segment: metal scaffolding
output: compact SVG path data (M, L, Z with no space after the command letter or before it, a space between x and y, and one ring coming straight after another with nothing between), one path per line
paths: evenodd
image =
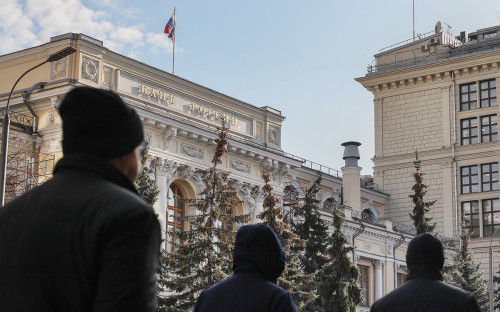
M19 150L8 153L7 166L6 189L5 201L8 202L20 195L41 184L51 177L53 173L55 159L55 155L42 153L28 149L19 149Z

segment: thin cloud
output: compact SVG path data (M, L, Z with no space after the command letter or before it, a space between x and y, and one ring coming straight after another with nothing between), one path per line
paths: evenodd
M103 41L106 47L123 54L133 57L140 56L146 48L151 52L156 53L163 52L172 53L172 44L164 34L144 33L145 25L139 24L124 26L122 18L119 25L115 24L110 14L103 10L92 9L82 3L82 0L4 0L0 14L0 54L9 53L21 49L42 44L49 41L50 37L70 32L82 33ZM103 0L102 6L117 5L120 1L110 0ZM122 12L134 12L134 8L127 8Z

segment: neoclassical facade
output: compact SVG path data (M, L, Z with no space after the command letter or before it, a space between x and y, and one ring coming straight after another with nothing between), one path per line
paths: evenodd
M78 51L58 61L46 64L29 74L18 84L11 100L11 110L18 118L12 122L9 155L16 154L18 158L9 157L8 175L11 180L7 187L12 198L51 177L54 164L63 156L61 144L61 120L56 109L65 95L73 86L83 85L112 90L139 113L145 128L145 137L150 146L148 166L154 169L154 175L160 191L158 200L154 207L162 227L167 252L174 250L173 241L164 234L168 231L184 231L189 225L178 221L176 217L195 214L194 208L186 205L182 198L195 199L204 187L200 171L210 168L219 128L223 121L228 128L228 151L223 157L220 168L230 173L230 182L235 186L241 204L232 208L233 214L251 214L250 222L258 222L255 217L262 209L263 198L261 172L265 166L272 175L271 183L286 209L297 209L296 200L321 174L322 178L319 195L321 213L325 220L331 220L331 209L341 209L346 218L345 232L356 249L353 259L361 271L360 284L364 287L365 300L359 311L368 311L371 303L401 283L406 249L413 232L411 227L396 223L386 217L391 195L374 187L371 178L360 176L358 142L343 143L345 166L339 171L323 166L319 167L304 159L288 154L281 148L282 124L285 119L281 112L270 107L257 107L109 50L98 40L82 34L69 33L53 38L46 44L0 56L0 105L5 107L8 94L15 80L27 69L45 60L50 54L70 46ZM96 109L95 118L103 118ZM236 230L238 225L227 225ZM87 125L92 128L92 119Z
M416 150L421 160L425 184L429 186L427 200L437 200L429 215L437 225L436 230L444 236L457 239L463 221L472 233L471 247L487 278L489 266L489 246L493 246L493 272L497 272L500 264L498 236L500 232L500 200L499 177L500 143L498 139L498 121L499 109L496 87L500 81L500 26L491 27L468 34L464 31L455 37L438 23L433 31L422 36L390 47L377 54L366 76L357 79L374 97L375 132L374 183L391 195L384 212L386 217L405 224L411 224L408 213L413 208L407 194L414 182L412 176Z

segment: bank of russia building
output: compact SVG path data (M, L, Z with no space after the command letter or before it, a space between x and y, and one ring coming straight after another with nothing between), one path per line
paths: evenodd
M500 73L500 26L482 29L472 33L461 32L459 36L453 36L438 23L435 30L421 37L388 48L377 54L365 77L356 79L374 95L375 133L374 182L391 194L389 203L385 211L387 216L397 222L410 224L408 213L413 208L406 191L413 185L415 150L421 160L425 183L428 187L427 201L437 200L429 215L437 225L436 230L441 234L456 240L463 214L466 225L472 232L472 249L484 272L488 274L489 259L488 254L490 242L494 245L493 271L497 271L500 263L498 239L492 239L492 233L500 228L500 198L498 168L500 157L500 144L498 140L498 121L499 109L497 95ZM499 229L494 236L500 236Z
M50 177L54 163L63 156L61 142L62 137L61 120L56 110L65 94L74 86L83 85L115 91L138 112L145 126L145 137L150 146L148 166L153 167L160 194L154 208L158 214L164 237L167 230L181 231L190 225L177 223L175 217L195 213L192 207L186 206L179 198L196 198L204 187L200 171L210 167L218 132L223 120L229 128L228 149L222 160L221 169L230 172L231 183L235 185L241 204L232 208L235 214L250 213L252 223L263 204L261 171L265 165L271 173L273 186L277 194L289 204L295 200L289 194L300 193L322 175L321 189L318 195L322 216L331 221L331 211L336 204L346 216L345 231L351 243L357 246L354 259L361 268L362 276L360 280L365 289L366 302L358 310L365 311L377 299L394 288L401 280L406 249L413 232L410 227L397 224L384 217L390 196L362 179L357 163L359 156L356 142L344 143L346 164L340 172L285 153L281 148L281 126L284 119L280 111L269 107L257 107L114 52L104 47L101 41L82 34L71 33L51 38L46 44L0 56L0 103L5 107L8 92L17 78L29 68L45 60L50 54L70 46L76 48L77 52L58 61L44 65L21 80L11 99L13 115L9 145L9 183L7 187L11 198ZM167 237L165 247L168 251L172 246ZM97 109L94 118L103 118ZM88 127L92 127L92 120L88 120Z

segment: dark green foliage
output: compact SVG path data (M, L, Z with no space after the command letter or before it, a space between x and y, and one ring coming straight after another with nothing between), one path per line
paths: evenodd
M424 196L426 195L426 191L427 186L423 182L423 173L420 172L421 166L421 162L418 158L418 154L419 153L415 152L416 159L414 162L414 166L416 171L413 175L415 182L412 188L414 194L409 196L412 200L414 205L413 212L409 214L412 220L417 231L417 235L424 233L432 233L435 227L435 224L432 225L428 223L433 219L432 218L428 218L424 215L429 212L431 207L435 204L436 201L426 202L424 200Z
M359 271L357 267L352 261L350 255L353 251L354 247L348 245L348 239L342 231L345 220L339 209L333 209L333 224L334 230L328 240L328 248L326 252L330 259L321 269L319 273L319 282L318 293L322 303L323 307L320 311L351 312L356 311L356 307L362 302L362 291L358 283L359 275Z
M279 238L287 256L287 261L284 272L278 279L278 285L282 287L291 294L299 311L303 311L306 305L317 297L316 292L311 285L314 278L314 274L305 274L300 261L300 256L305 242L292 232L291 227L287 224L287 220L284 216L282 208L277 206L280 200L272 194L273 187L269 184L270 180L270 175L265 170L262 175L265 184L262 188L265 195L263 206L263 212L256 217L264 221L261 223L272 228Z
M190 205L196 209L196 215L182 217L183 222L189 222L191 228L180 233L167 233L174 237L174 241L178 240L183 243L175 243L175 251L169 254L163 255L165 262L164 270L161 274L161 284L164 291L172 292L170 296L162 299L160 311L188 311L193 308L200 293L204 290L223 280L232 274L232 252L236 233L232 229L233 225L246 221L247 215L235 216L230 210L240 203L236 196L236 191L233 186L228 185L228 173L220 171L216 166L221 163L221 156L226 152L227 138L227 130L223 127L217 140L217 147L212 161L213 167L203 172L202 177L206 187L199 195L200 199L188 201Z
M461 248L458 250L453 262L446 270L445 282L470 292L475 296L480 306L483 311L488 311L489 307L489 298L487 284L483 277L483 273L479 270L479 264L475 264L472 256L472 252L469 248L470 238L468 229L463 224L460 238L461 242Z
M314 289L318 289L319 269L323 267L328 260L325 254L327 246L328 234L328 227L325 221L321 217L318 208L319 200L315 198L319 190L319 186L321 179L320 176L307 191L301 205L294 212L295 221L292 225L292 230L301 240L305 241L305 247L294 248L300 253L300 261L304 271L307 274L314 274L315 278L311 286ZM307 305L305 310L310 312L321 310L321 302L318 298ZM304 249L303 253L299 252Z
M495 289L494 290L494 311L500 311L500 270L499 272L498 270L497 275L495 275L493 279L494 283L495 284L497 285Z
M154 175L154 170L146 165L148 157L145 152L141 159L141 170L137 179L134 183L137 190L140 195L152 208L158 198L159 190L155 179L152 178L152 175Z

